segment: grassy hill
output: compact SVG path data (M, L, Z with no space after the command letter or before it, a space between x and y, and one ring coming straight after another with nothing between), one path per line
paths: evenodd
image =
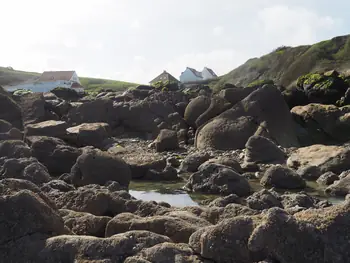
M137 86L139 84L133 83L120 81L103 79L94 78L80 77L81 84L89 91L96 91L108 89L109 90L122 91L127 89L131 87ZM42 74L38 73L32 72L19 71L4 67L0 67L0 86L12 85L26 81L34 81Z
M251 83L258 80L272 80L276 83L287 87L294 83L299 76L312 72L325 71L335 69L341 71L346 71L350 69L350 35L334 37L333 39L320 42L313 45L309 45L294 47L282 47L278 48L272 52L259 58L254 58L249 60L244 64L225 75L220 77L218 81L212 85L214 89L219 90L226 83L231 83L240 86L247 86Z

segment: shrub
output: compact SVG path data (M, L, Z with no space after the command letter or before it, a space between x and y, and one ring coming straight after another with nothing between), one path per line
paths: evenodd
M264 80L256 80L247 85L248 88L256 87L260 86L264 86L266 84L272 84L273 86L274 82L273 80L266 79L262 79Z

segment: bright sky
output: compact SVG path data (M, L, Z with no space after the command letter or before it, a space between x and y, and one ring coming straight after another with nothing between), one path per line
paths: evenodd
M178 77L187 66L202 70L204 66L210 67L219 75L225 74L252 57L257 57L269 52L280 45L293 45L309 44L340 35L348 34L350 26L348 16L350 8L350 1L340 0L261 0L100 0L12 0L1 3L0 28L0 66L11 66L16 69L41 72L45 70L76 70L79 76L101 77L142 83L146 83L165 70Z

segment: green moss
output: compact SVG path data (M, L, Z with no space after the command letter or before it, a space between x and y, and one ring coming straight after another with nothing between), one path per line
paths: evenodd
M305 75L304 75L298 78L297 81L297 86L302 87L304 86L302 85L313 85L321 81L325 78L324 76L318 73L310 73Z
M256 80L247 85L248 88L256 87L258 86L262 86L266 84L274 84L274 81L273 80L265 79L263 80Z

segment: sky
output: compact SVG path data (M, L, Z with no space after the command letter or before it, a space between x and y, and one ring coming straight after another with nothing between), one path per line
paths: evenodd
M293 46L315 43L335 36L349 34L350 22L348 15L350 8L350 1L340 0L272 0L106 0L12 0L1 3L0 28L1 35L0 44L0 66L11 66L15 69L39 72L47 70L75 70L79 76L85 76L121 80L145 84L165 70L178 78L187 67L193 67L200 71L206 66L213 69L218 75L226 74L252 57L259 57L282 45Z

